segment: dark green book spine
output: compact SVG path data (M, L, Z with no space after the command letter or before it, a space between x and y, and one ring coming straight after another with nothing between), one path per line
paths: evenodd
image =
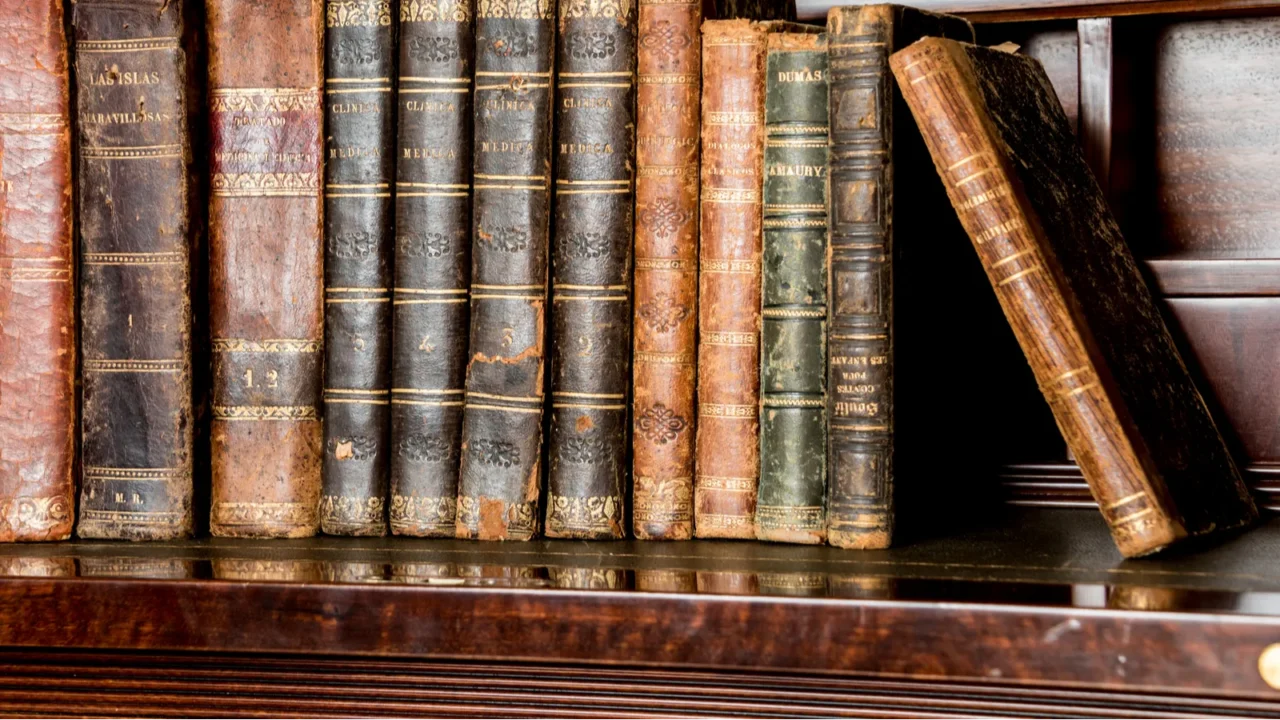
M763 224L761 477L756 515L756 534L759 539L813 544L825 542L826 438L825 366L827 246L827 214L826 210L828 105L826 35L779 33L770 36L766 65L766 131Z

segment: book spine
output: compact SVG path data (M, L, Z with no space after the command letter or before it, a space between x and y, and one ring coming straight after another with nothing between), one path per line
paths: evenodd
M640 0L638 21L636 151L636 200L634 298L633 532L638 539L689 540L693 533L693 503L697 296L697 276L701 49L699 34L702 13L700 1Z
M211 533L221 537L306 537L316 533L321 485L322 431L320 420L323 298L321 164L323 6L321 0L285 0L265 5L254 0L211 0L206 4L209 45L209 108L211 131L210 254L210 320L213 356Z
M557 38L555 239L552 272L552 349L548 495L546 505L546 536L612 540L623 537L631 310L632 204L636 36L635 4L613 0L562 0Z
M0 449L0 542L60 540L70 537L74 515L75 349L70 111L67 51L62 0L0 0L0 17L5 18L0 34L0 161Z
M895 54L890 62L952 203L971 240L1003 310L1061 430L1079 461L1119 549L1127 558L1145 554L1187 536L1179 515L1163 502L1165 488L1153 486L1115 405L1105 396L1103 374L1090 353L1086 330L1076 319L1060 267L1013 170L1006 165L999 136L979 107L978 79L958 43L926 40Z
M79 142L81 343L83 361L82 478L78 536L97 539L163 540L189 536L192 529L192 376L188 167L191 155L186 114L187 67L182 1L158 8L154 0L104 3L81 0L74 7ZM135 122L119 122L117 118L140 114Z
M695 531L699 538L753 538L759 474L759 336L761 305L760 268L762 233L761 197L764 138L764 76L766 28L745 20L708 21L703 24L702 164L701 173L698 418L695 496Z
M893 173L892 150L894 86L886 63L893 37L893 10L887 6L833 9L828 23L830 107L830 273L827 375L829 421L827 524L828 543L843 548L872 549L889 547L893 530L893 374L892 203Z
M392 411L391 528L395 534L430 537L455 536L457 490L467 357L471 252L474 13L472 0L401 0L396 220Z
M471 329L456 527L459 538L529 540L536 534L541 476L551 160L551 85L555 44L555 3L551 0L485 0L477 5L476 50L473 254Z
M378 536L387 533L388 449L390 431L391 277L393 230L392 184L395 171L395 96L392 80L395 64L395 31L391 0L326 0L325 116L326 120L325 205L325 316L324 449L320 519L322 532L333 535Z
M827 46L825 35L780 33L769 35L766 65L766 84L763 217L761 475L756 516L756 536L763 540L816 544L825 541L826 441L825 373L827 216L826 209L827 161Z

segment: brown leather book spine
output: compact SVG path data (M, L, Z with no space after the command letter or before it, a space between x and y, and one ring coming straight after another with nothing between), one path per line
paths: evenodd
M320 488L321 440L320 405L323 307L322 302L321 106L323 9L322 0L283 0L266 4L252 0L211 0L207 3L211 139L210 264L210 317L213 357L211 533L220 537L306 537L317 532Z
M702 19L700 1L641 0L639 7L636 142L636 208L634 282L633 531L638 539L688 540L693 535L693 500L697 299L697 274L701 47L698 29Z
M159 540L189 536L192 529L192 390L189 208L187 204L190 151L186 113L187 67L183 2L78 0L74 6L78 112L81 264L81 350L83 358L82 480L78 535L83 538Z
M73 520L74 391L76 343L72 259L72 191L67 50L62 0L0 0L0 136L0 310L0 542L58 540L69 538Z
M699 282L699 352L697 456L695 494L695 530L699 538L753 538L759 469L759 335L761 304L762 180L764 125L766 26L744 20L708 21L703 24L702 153Z
M1121 552L1129 557L1152 553L1189 535L1248 524L1255 512L1232 461L1161 320L1156 306L1081 155L1042 68L1033 59L929 37L893 55L890 62L944 184L1059 427L1078 460ZM1001 81L999 94L991 88L995 77Z

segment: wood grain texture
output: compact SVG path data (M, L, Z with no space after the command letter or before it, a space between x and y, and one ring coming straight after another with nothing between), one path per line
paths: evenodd
M0 582L0 644L31 649L41 646L105 650L336 654L445 660L504 658L506 662L659 665L671 670L775 671L883 678L939 679L998 686L1010 677L1022 684L1173 695L1209 695L1220 699L1265 700L1277 696L1257 675L1257 655L1280 636L1279 618L1008 605L998 610L968 602L942 604L874 599L796 599L701 595L689 596L545 589L388 587L352 584L258 583L11 579ZM749 633L759 627L789 628L787 633ZM265 612L244 614L243 607L272 608ZM1161 662L1141 662L1142 657L1159 656Z
M1016 714L1038 716L1065 714L1080 717L1147 717L1170 714L1271 716L1275 704L1261 700L1208 698L1156 692L1126 693L993 682L960 682L808 676L764 672L686 671L623 666L611 668L556 664L382 660L328 657L304 659L277 655L210 655L206 654L25 651L0 652L0 713L171 716L253 715L271 717L313 716L320 717L366 716L647 717L702 716L878 717Z

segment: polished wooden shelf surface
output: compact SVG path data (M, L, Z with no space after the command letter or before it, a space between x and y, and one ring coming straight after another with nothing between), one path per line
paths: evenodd
M506 709L611 713L625 700L627 713L726 713L735 708L783 713L964 713L1075 714L1095 702L1099 714L1220 713L1280 714L1280 695L1259 674L1258 658L1280 635L1280 520L1195 553L1126 561L1117 554L1100 519L1092 512L1035 509L1004 512L884 551L862 552L745 542L597 543L562 541L504 544L400 539L261 541L202 540L155 544L68 543L0 546L0 676L0 706L31 711L33 698L58 697L87 713L103 713L98 676L116 678L131 708L162 701L189 712L192 698L165 696L166 683L232 683L240 705L213 703L207 710L284 712L271 697L305 697L321 683L331 712L503 714L493 699L519 685ZM684 684L719 694L706 705L662 705ZM400 686L417 688L410 704L391 702ZM361 682L386 703L361 700ZM580 708L581 692L596 698ZM57 693L31 695L37 686Z

